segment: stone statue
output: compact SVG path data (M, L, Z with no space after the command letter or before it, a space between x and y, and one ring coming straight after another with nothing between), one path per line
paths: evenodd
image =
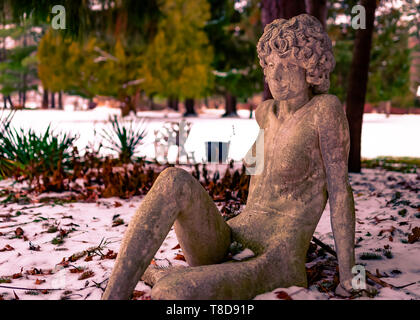
M168 168L161 173L139 207L128 227L103 299L128 299L142 275L154 284L151 294L152 299L249 299L279 287L306 286L305 258L312 236L329 198L331 211L331 219L339 265L340 284L336 291L342 295L351 291L352 268L355 263L354 247L355 227L354 201L348 178L349 129L344 110L337 97L326 93L329 87L329 75L335 65L331 42L319 21L310 15L303 14L288 20L278 19L266 26L257 47L261 66L274 99L262 102L256 110L256 120L264 132L264 167L262 173L251 177L248 200L245 209L237 216L225 222L211 198L198 181L187 172L178 168ZM179 242L189 267L177 267L167 270L160 270L149 265L173 224ZM242 261L224 261L233 240L254 251L255 257Z

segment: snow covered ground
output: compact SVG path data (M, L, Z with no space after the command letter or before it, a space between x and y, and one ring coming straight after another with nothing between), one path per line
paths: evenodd
M142 199L138 196L126 201L116 198L102 199L92 203L70 203L60 204L56 201L43 202L42 197L65 197L67 194L42 194L31 203L3 205L0 210L0 295L5 299L63 299L99 299L107 279L110 275L121 240L129 222ZM420 196L415 189L419 187L420 179L417 174L404 174L376 169L365 169L362 174L351 174L350 177L355 197L357 222L356 227L356 237L357 241L356 254L357 263L365 266L371 273L380 275L382 280L395 286L410 285L402 289L379 288L379 295L374 299L420 299L420 241L407 243L408 236L416 226L420 227ZM307 289L297 287L281 288L259 295L254 299L278 299L282 297L281 292L287 292L292 299L338 299L330 293L321 291L314 285ZM159 265L187 265L182 259L182 252L179 248L175 233L171 230L155 257L155 263ZM330 224L328 205L314 234L317 238L333 247L333 237ZM149 299L151 288L140 281L136 287L139 299ZM307 268L319 263L327 263L335 259L327 254L308 263ZM12 185L12 180L0 181L0 188L14 189L22 186ZM66 234L61 244L56 242L61 229ZM376 260L363 260L367 253L375 254ZM332 275L327 272L321 276L327 280L331 280ZM73 256L73 262L62 262ZM100 246L101 252L92 248ZM358 299L369 299L364 296Z
M420 157L420 115L392 115L388 118L383 114L365 114L362 133L362 145L361 154L363 158L374 158L379 156ZM249 119L249 110L239 110L239 118L219 118L224 111L212 109L204 110L197 118L185 118L194 125L184 146L188 152L195 151L196 160L204 158L204 141L231 141L229 157L238 162L243 157L257 137L259 129L255 119ZM99 142L98 137L100 132L104 129L109 131L110 126L107 122L109 116L118 115L120 110L103 107L99 107L89 111L27 110L17 112L12 123L15 128L32 128L38 131L44 131L49 124L58 131L68 132L79 135L79 139L75 143L80 151L88 145L95 141ZM154 143L154 130L161 130L165 121L181 121L181 114L171 111L147 111L138 112L137 116L146 118L148 135L144 140L145 144L140 148L138 155L153 159L155 155Z

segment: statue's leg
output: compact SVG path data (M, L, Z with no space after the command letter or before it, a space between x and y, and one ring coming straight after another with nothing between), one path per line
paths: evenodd
M299 252L291 250L285 241L277 241L273 240L273 244L258 256L246 261L238 262L228 262L217 264L194 267L179 268L168 273L162 273L156 277L157 281L153 287L151 294L152 299L161 300L202 300L215 299L219 300L238 299L251 299L259 294L271 291L277 288L283 288L293 286L307 287L307 278L305 270L305 260Z
M201 266L193 267L180 268L165 275L158 280L152 290L151 294L152 300L209 300L252 299L257 295L274 289L279 287L279 283L275 280L276 277L268 269L270 264L264 255L246 261L240 262L232 262ZM276 270L277 274L282 270Z
M130 223L122 241L115 265L102 299L128 299L145 270L166 237L175 221L175 231L188 264L192 266L220 263L227 253L231 238L231 232L208 193L194 177L184 170L177 168L167 168L160 174L142 202Z

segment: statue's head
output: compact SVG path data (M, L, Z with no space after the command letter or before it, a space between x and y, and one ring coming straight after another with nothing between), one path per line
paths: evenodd
M281 100L292 98L298 95L304 90L311 88L313 93L324 93L328 91L330 82L329 75L335 65L335 60L333 56L331 41L320 22L313 16L306 14L302 14L289 20L281 19L274 20L264 28L264 32L257 45L257 50L261 65L264 70L264 74L274 99Z

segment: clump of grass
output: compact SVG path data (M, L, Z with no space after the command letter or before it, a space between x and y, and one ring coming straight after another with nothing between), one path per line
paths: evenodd
M420 166L420 158L402 157L380 157L373 159L362 159L362 166L365 168L382 168L389 171L395 171L405 173L416 173Z
M64 241L62 237L58 236L54 238L53 238L51 242L51 243L55 245L59 245L63 243L64 243Z
M31 181L38 176L51 177L57 174L57 170L62 171L66 169L70 169L69 161L72 155L71 151L74 141L78 138L75 136L71 136L66 133L62 134L57 134L48 126L46 130L40 134L31 129L25 132L22 128L18 130L9 125L4 126L0 136L0 158L9 165L13 165L15 173L26 176ZM10 175L10 170L4 171L1 172L2 177Z
M391 250L384 250L384 252L383 252L385 257L389 259L392 259L393 258L393 254L392 254Z
M8 159L3 149L0 147L0 180L5 177L9 176L12 174L15 163L12 160ZM3 110L0 115L0 145L2 140L5 133L9 130L10 124L15 113L16 112L11 112L7 114L6 115L4 110Z
M382 258L383 257L379 254L368 252L364 252L358 257L362 260L381 260Z
M102 146L107 149L108 149L117 153L119 157L119 160L123 163L130 163L133 157L139 146L143 144L143 140L146 135L145 121L142 119L136 122L130 121L128 125L120 122L116 115L115 117L110 119L111 126L110 130L103 130L101 135L107 144Z

